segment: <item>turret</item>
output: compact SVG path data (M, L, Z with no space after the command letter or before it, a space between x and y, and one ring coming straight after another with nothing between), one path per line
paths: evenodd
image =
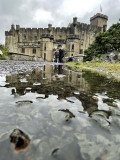
M48 32L49 33L50 33L52 29L52 24L48 24L48 30L47 28Z
M73 25L76 26L77 24L77 17L73 17Z
M104 15L100 13L97 13L97 14L90 18L90 22L92 26L93 25L103 28L103 31L106 31L107 27L108 16Z
M16 30L19 30L20 29L20 25L16 25Z
M15 30L15 25L13 23L11 26L11 31Z

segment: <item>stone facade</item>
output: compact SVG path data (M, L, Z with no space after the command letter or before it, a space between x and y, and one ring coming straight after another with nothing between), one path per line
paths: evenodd
M108 17L105 15L98 13L97 14L90 18L90 24L81 23L77 21L77 17L73 17L73 22L66 27L67 28L63 27L62 28L58 27L56 28L51 26L53 25L49 24L48 23L48 28L22 28L21 29L19 25L13 26L15 25L11 25L11 27L10 31L6 31L5 34L6 38L5 43L6 41L6 46L9 50L11 53L15 53L24 54L32 56L37 56L42 58L47 61L53 61L55 48L57 48L61 47L64 49L65 53L65 57L68 57L80 55L80 58L84 56L84 50L88 48L89 44L90 44L94 41L95 37L95 35L101 31L105 31L107 27L107 23ZM80 59L82 62L82 58Z

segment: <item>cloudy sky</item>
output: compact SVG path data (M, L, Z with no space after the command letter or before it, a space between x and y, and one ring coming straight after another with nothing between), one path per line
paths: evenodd
M72 22L73 17L78 17L78 21L82 22L87 23L89 24L89 20L91 16L95 15L96 13L100 12L100 4L102 8L102 13L108 15L109 19L108 22L108 26L112 25L114 23L118 22L118 21L120 17L120 0L0 0L0 43L4 43L5 39L4 32L9 30L12 23L13 24L18 24L22 27L26 27L34 28L32 27L38 28L47 27L49 23L53 24L54 27L58 26L62 27L62 26L66 27L70 22Z

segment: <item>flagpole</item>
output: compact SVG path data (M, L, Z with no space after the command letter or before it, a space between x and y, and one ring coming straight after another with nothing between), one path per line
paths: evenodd
M102 14L102 8L100 3L100 11Z

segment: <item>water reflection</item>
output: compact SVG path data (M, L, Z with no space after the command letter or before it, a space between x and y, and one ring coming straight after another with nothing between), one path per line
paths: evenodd
M33 68L29 70L28 69L24 70L26 64L22 63L18 65L16 61L15 64L16 72L11 74L1 74L0 83L0 92L2 95L0 98L0 148L1 160L11 159L12 160L20 159L31 160L78 160L110 159L119 159L119 146L120 138L119 134L120 130L120 111L119 106L120 104L119 83L92 73L83 71L77 72L70 70L64 65L46 65L36 66L32 63ZM18 152L14 150L9 141L9 136L15 128L18 128L29 135L31 141L27 148ZM9 154L5 154L7 150ZM23 71L21 66L21 65L23 66Z

